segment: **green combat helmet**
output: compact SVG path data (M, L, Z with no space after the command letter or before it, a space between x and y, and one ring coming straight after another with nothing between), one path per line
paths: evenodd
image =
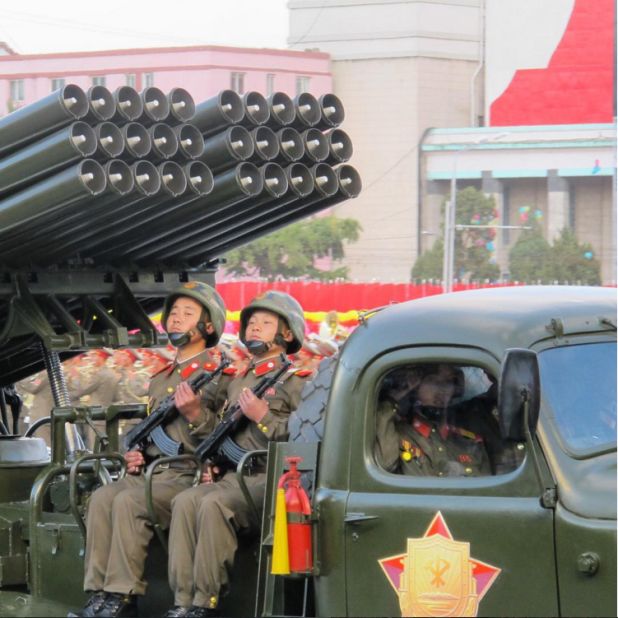
M245 333L248 321L252 313L257 310L264 310L269 311L284 319L287 323L293 335L293 340L290 342L285 342L286 352L290 354L297 352L301 347L304 339L305 323L302 306L291 296L282 292L271 290L261 294L253 299L241 312L240 317L240 340L246 345Z
M206 347L212 347L217 344L224 330L226 319L226 310L224 302L219 293L213 288L205 283L197 281L190 281L183 284L168 296L165 301L161 319L164 329L173 304L176 299L181 296L192 298L202 305L205 310L208 312L215 331L211 334L205 333L205 324L201 318L196 326L206 341Z

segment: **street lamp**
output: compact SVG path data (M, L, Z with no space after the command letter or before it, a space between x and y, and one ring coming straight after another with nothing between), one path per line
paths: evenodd
M446 203L444 221L444 241L443 264L443 293L452 292L453 286L455 254L456 212L457 170L457 158L460 153L473 149L477 146L486 143L495 141L509 135L509 132L503 132L496 135L485 137L464 145L459 149L455 151L453 159L453 170L450 187L450 199Z

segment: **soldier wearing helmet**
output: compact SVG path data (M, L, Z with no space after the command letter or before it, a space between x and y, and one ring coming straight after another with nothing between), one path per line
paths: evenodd
M170 532L169 577L175 596L175 605L166 616L207 616L216 614L221 592L229 587L229 573L238 545L238 535L256 532L258 525L236 479L236 461L228 461L204 476L201 485L181 492L173 499ZM311 371L292 369L260 399L250 390L281 365L281 354L291 354L299 350L303 342L305 326L302 308L297 301L287 294L276 291L269 291L254 299L241 311L239 336L252 356L249 366L229 383L226 396L230 403L239 403L244 416L232 436L233 441L243 451L267 449L270 440L285 441L288 436L287 424L290 413L299 405L301 390ZM256 461L246 481L255 505L263 504L266 480L265 461Z
M88 507L84 589L92 594L79 616L137 616L137 596L145 594L144 566L148 545L153 533L148 514L145 492L144 467L164 454L152 442L144 452L135 450L125 453L128 474L121 480L101 487L92 494ZM177 351L175 359L153 376L149 388L149 408L154 409L167 396L173 393L178 415L163 428L170 438L182 444L185 452L192 452L203 437L211 431L216 419L211 410L220 405L217 399L219 392L226 392L222 385L228 377L210 383L204 393L194 393L186 380L205 371L216 369L208 350L217 344L225 324L225 306L219 294L205 283L191 281L184 284L166 298L162 315L162 323ZM178 463L157 468L152 486L153 500L159 522L165 527L170 523L172 497L192 484L194 470Z
M376 458L387 471L415 476L479 476L491 473L487 451L482 437L451 418L448 412L453 400L464 394L464 372L458 367L443 363L429 363L398 369L391 372L384 380L377 411L376 444Z

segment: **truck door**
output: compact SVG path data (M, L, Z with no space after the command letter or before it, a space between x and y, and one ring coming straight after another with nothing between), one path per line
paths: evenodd
M541 457L541 466L548 479L539 479L536 474L531 449L537 445L510 445L515 457L509 465L508 456L493 462L493 471L473 476L474 461L465 452L450 456L452 461L436 475L415 476L386 470L376 451L376 416L386 388L400 388L393 378L401 368L445 364L457 367L464 375L464 389L449 401L452 408L457 400L480 401L492 395L491 382L482 380L499 375L499 363L495 358L476 349L414 348L394 352L377 359L361 376L354 391L355 424L350 429L350 455L350 491L345 511L346 582L347 614L357 616L411 615L442 616L522 616L559 614L553 532L554 511L541 505L542 484L552 482ZM401 446L398 456L410 461L430 454L436 463L442 455L420 452L429 448L422 441ZM475 428L464 436L475 442L480 437ZM450 417L451 430L462 423ZM407 401L408 409L418 404Z

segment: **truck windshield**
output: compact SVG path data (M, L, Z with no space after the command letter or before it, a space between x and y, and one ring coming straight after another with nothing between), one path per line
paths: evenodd
M616 446L616 343L595 343L561 347L546 350L539 354L541 382L544 401L555 418L558 430L568 451L575 455L591 454L601 452Z

